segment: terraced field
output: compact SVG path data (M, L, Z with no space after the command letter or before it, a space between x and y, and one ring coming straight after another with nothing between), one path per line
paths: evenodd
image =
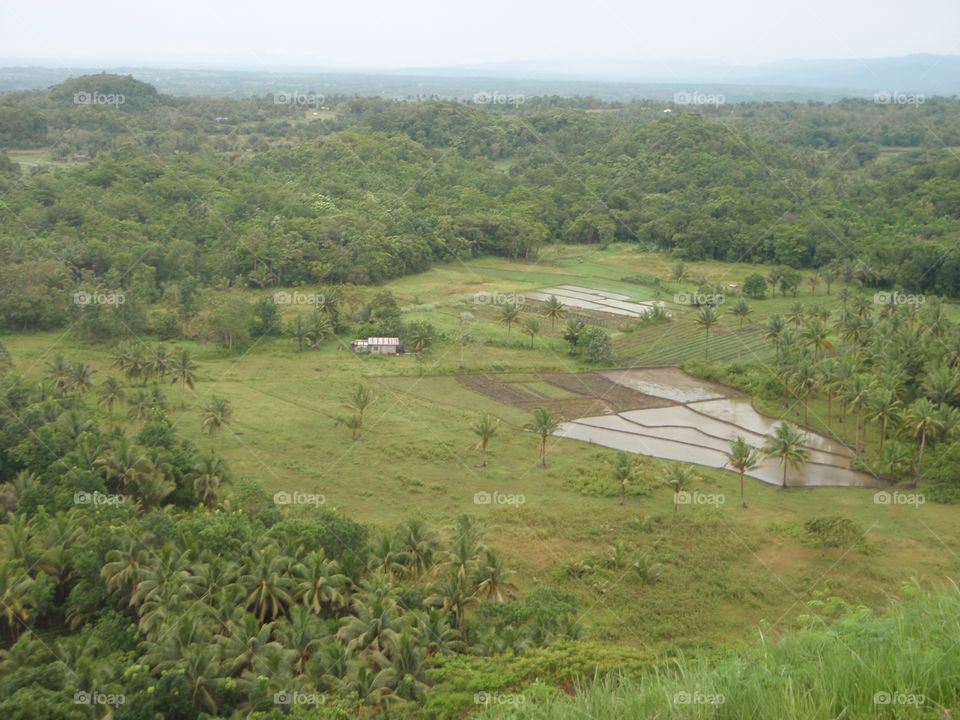
M705 332L694 323L692 316L678 316L671 322L637 330L621 335L615 342L615 354L618 365L638 367L643 366L678 366L691 359L705 357ZM772 349L765 340L762 326L756 324L739 329L714 328L711 332L709 346L709 356L710 360L727 361L742 358L757 361L763 361L773 356Z

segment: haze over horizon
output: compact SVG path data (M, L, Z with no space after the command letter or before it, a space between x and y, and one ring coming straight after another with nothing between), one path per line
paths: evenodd
M720 6L702 2L677 2L668 6L600 0L587 6L570 2L550 3L538 0L521 5L503 0L477 4L421 0L412 5L397 5L381 0L350 6L313 5L295 0L279 0L267 6L216 0L202 4L176 0L161 6L132 6L113 0L94 0L79 7L60 0L41 0L29 5L9 6L0 11L0 45L4 59L43 65L323 68L333 70L399 70L442 68L516 67L547 72L638 72L644 68L665 71L673 66L712 64L721 67L797 60L890 58L914 54L951 55L960 52L954 29L960 24L960 4L946 0L920 0L907 6L895 0L853 0L842 5L823 0L775 5L759 0L733 0Z

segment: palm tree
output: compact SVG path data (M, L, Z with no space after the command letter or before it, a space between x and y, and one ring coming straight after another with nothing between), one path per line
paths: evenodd
M251 558L245 571L238 581L245 593L244 606L255 614L261 623L275 619L286 613L287 609L293 604L294 580L290 573L292 563L290 558L275 552L276 548L267 548L257 553Z
M524 333L530 337L530 347L533 348L535 337L540 333L540 322L533 318L527 318L524 323Z
M820 273L826 285L826 294L829 296L831 292L832 285L837 281L838 277L837 271L832 266L828 266Z
M24 568L19 560L7 560L0 563L0 617L15 638L26 625L31 609L38 603L33 593L34 580Z
M363 422L365 412L378 398L369 389L360 382L355 387L353 392L344 403L344 407L354 411L359 418L361 429Z
M199 457L194 463L189 475L191 481L194 494L198 501L207 506L212 506L222 485L230 481L229 469L223 459L212 450L209 455Z
M95 462L95 466L99 471L105 481L112 483L121 492L125 492L129 486L136 485L142 476L150 474L155 468L144 450L134 445L124 434L117 438L111 444Z
M152 401L149 395L143 390L139 390L128 402L129 407L127 415L128 419L132 421L137 421L143 424L149 418L152 406Z
M324 339L330 335L332 331L332 327L330 319L324 314L319 311L311 313L309 324L306 329L306 337L310 344L314 347L318 346Z
M112 420L114 407L124 401L125 397L125 391L122 384L115 378L111 376L106 379L101 387L99 393L100 397L98 404L107 408L108 414Z
M814 318L809 321L800 334L801 339L814 350L814 361L819 360L821 350L832 353L833 347L829 340L830 331L826 324L820 318Z
M695 320L698 326L705 330L705 358L709 360L709 337L711 328L715 325L719 323L719 317L713 306L703 306Z
M487 448L489 441L495 433L499 421L495 421L488 413L483 413L472 427L473 433L479 437L479 446L481 451L482 461L480 467L487 467Z
M435 532L422 520L414 518L401 523L397 530L397 538L406 555L410 574L416 577L421 577L429 571L433 564L438 547L438 542Z
M739 473L741 506L747 508L744 492L744 478L745 474L757 468L761 462L758 451L748 444L742 435L738 435L736 439L731 442L729 451L725 453L729 465Z
M331 615L334 608L345 603L345 591L349 582L348 578L342 574L336 561L328 559L321 549L308 554L293 567L293 574L295 578L294 595L295 601L317 615Z
M159 344L149 356L149 363L151 374L159 378L162 383L165 379L166 374L170 371L173 358L170 355L167 349Z
M83 363L78 363L70 367L68 382L69 389L79 395L82 395L94 386L93 376L95 372L87 365Z
M816 369L811 363L802 361L796 366L791 375L794 392L802 400L804 415L804 423L808 423L808 409L810 397L816 392L819 380L819 374Z
M570 354L574 354L580 337L585 328L584 324L581 320L574 318L567 319L566 328L563 337L570 345Z
M739 329L742 329L745 320L753 311L745 300L740 299L730 308L729 312L733 315L739 318Z
M673 488L674 494L674 511L678 512L679 507L680 493L684 491L692 482L695 476L693 469L689 465L677 463L673 463L667 469L666 474L664 479L665 483Z
M58 393L60 395L64 395L69 387L71 378L71 366L62 354L58 354L52 360L47 363L46 376Z
M545 467L546 447L549 436L558 428L559 421L551 416L549 412L543 407L538 407L534 412L533 421L525 426L525 429L537 433L540 437L540 457L541 465Z
M514 573L504 567L502 560L492 551L488 549L480 563L474 579L477 585L476 597L482 600L501 602L516 597L516 586L508 580Z
M944 426L938 414L936 406L927 398L920 398L907 407L903 417L904 428L911 436L920 440L919 451L915 471L914 485L918 484L920 475L925 447L929 436L939 431Z
M362 419L360 415L352 415L348 416L339 416L335 418L334 427L344 426L351 431L352 441L357 441L361 435L363 426Z
M807 277L807 283L810 287L811 290L810 293L812 297L815 293L816 289L819 284L821 280L819 274L815 273Z
M507 302L501 308L499 322L507 327L509 336L513 324L519 320L520 310L514 304Z
M214 396L204 405L203 415L201 422L201 430L205 430L208 434L212 435L230 424L232 420L232 412L229 401L225 399Z
M614 463L610 470L610 477L618 483L620 494L620 504L624 506L625 502L626 487L633 480L635 472L632 461L632 459L628 453L620 452L615 457Z
M933 402L939 404L951 403L956 399L960 385L960 381L957 377L955 371L945 366L938 365L927 372L922 384L925 395Z
M170 368L172 376L172 383L180 383L182 391L189 387L193 391L197 378L196 372L198 367L189 351L185 349L181 349L178 354L174 357L170 363Z
M880 452L883 452L888 426L890 421L897 418L902 407L902 404L897 395L896 389L889 384L880 388L869 397L868 406L871 412L869 420L880 423Z
M861 428L863 428L863 412L867 405L874 386L873 382L868 380L862 375L858 374L852 377L846 387L845 398L846 406L856 413L855 445L859 452L862 447L861 442L865 443L865 427L863 436L861 440Z
M793 322L795 327L798 328L802 325L806 317L806 310L804 305L799 302L795 302L791 307L789 312L787 315L787 320Z
M555 330L555 323L557 319L562 319L565 314L565 306L555 295L551 295L548 299L545 305L545 313L551 322L551 330Z
M798 469L802 467L809 457L809 452L804 445L807 436L801 431L782 420L776 427L773 436L768 436L762 452L769 457L777 457L783 470L782 487L787 488L787 467Z
M781 342L785 329L785 324L783 318L779 315L772 315L769 319L764 332L765 338L773 343L777 357L779 358L781 347Z

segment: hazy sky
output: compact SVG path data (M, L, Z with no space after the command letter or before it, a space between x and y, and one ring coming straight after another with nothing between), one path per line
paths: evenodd
M621 0L406 0L317 1L271 0L256 2L228 0L0 0L0 58L186 65L228 64L384 68L471 65L511 61L588 61L704 59L748 64L780 59L879 57L919 52L960 54L960 0Z

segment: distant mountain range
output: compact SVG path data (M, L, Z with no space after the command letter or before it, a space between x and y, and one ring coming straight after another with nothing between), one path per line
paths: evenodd
M880 92L951 96L960 95L960 55L912 55L892 58L837 60L794 60L747 66L705 61L645 62L592 61L588 63L556 61L498 63L481 66L361 70L282 67L233 69L225 67L199 69L79 64L64 67L20 65L14 60L0 58L0 88L0 92L48 88L70 77L101 71L130 74L169 94L245 97L295 89L333 94L376 96L397 99L432 96L465 100L483 91L533 95L592 95L609 100L649 99L668 100L680 92L722 93L728 101L763 100L831 101L847 97L865 97Z

